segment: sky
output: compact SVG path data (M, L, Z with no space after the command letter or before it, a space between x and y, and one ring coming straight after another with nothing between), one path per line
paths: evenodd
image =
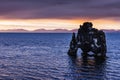
M79 25L84 23L82 22L92 22L94 26L93 27L100 29L113 29L117 30L120 29L120 0L0 0L0 30L15 29L24 29L28 30L43 29L50 29L48 30L55 29L69 29L67 30L75 29L79 28Z

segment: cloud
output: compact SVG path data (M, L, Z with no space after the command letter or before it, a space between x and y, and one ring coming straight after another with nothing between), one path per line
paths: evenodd
M64 19L81 18L107 18L111 17L113 18L118 17L116 18L120 17L120 0L99 0L101 1L95 0L1 0L0 5L0 18L19 19L39 19L43 18L43 19L47 18L60 19Z

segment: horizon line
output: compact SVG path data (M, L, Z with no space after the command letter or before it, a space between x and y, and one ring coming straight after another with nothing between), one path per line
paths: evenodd
M4 30L0 30L0 33L7 33L5 32L10 33L18 33L16 32L21 33L68 33L77 32L79 30L77 29L70 29L72 30L64 29L51 29L53 30L49 29L37 29L33 30L21 29L8 29ZM99 29L107 32L111 32L120 31L120 29L115 30L117 29Z

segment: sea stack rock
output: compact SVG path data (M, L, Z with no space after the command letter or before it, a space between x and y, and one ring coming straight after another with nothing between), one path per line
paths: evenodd
M82 56L84 57L91 56L98 57L102 57L102 58L106 57L106 50L107 52L106 44L106 40L105 33L101 30L96 29L92 27L94 25L90 22L84 22L82 26L81 24L80 27L78 30L77 37L74 32L72 35L72 39L70 43L69 52L68 50L68 55L72 56L76 56L77 55L77 51L79 47L82 51ZM95 54L90 55L89 52L93 52Z

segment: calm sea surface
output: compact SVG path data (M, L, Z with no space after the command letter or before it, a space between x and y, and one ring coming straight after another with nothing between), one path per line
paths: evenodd
M96 60L92 59L91 58L86 61L84 61L81 57L81 50L78 51L78 56L77 58L73 58L67 55L67 52L69 48L69 43L71 39L71 35L73 34L57 34L55 33L47 34L39 33L41 34L25 33L27 34L21 33L23 34L17 33L0 33L0 79L11 80L9 79L20 80L119 80L120 78L120 33L108 33L106 34L107 40L107 46L108 50L107 55L108 58L103 62L99 61L94 61Z

